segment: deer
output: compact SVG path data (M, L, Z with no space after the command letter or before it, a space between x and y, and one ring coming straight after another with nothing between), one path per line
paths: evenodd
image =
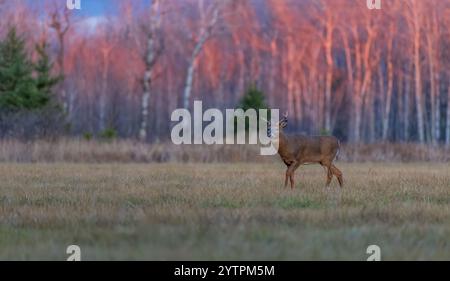
M340 151L340 142L335 136L316 136L294 135L287 135L284 130L288 123L288 113L286 112L281 120L272 128L270 121L265 120L267 123L267 134L273 141L278 134L278 153L287 168L285 176L285 189L288 185L288 179L290 182L291 189L294 189L294 172L298 169L300 165L317 163L324 167L327 173L326 187L330 185L333 175L337 178L337 179L341 188L343 187L343 174L333 163Z

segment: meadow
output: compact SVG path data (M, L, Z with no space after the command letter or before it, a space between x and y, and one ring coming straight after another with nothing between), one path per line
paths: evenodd
M66 260L66 246L73 244L80 245L82 260L333 260L367 260L366 248L373 244L380 246L382 260L450 260L450 165L443 163L336 163L345 175L345 187L340 189L335 178L330 187L325 188L325 172L320 166L312 165L301 167L296 174L296 189L283 188L284 168L280 160L270 163L189 163L185 164L169 163L132 164L116 163L0 163L0 260Z

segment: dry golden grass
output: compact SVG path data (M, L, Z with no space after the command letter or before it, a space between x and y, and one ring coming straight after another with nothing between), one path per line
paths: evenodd
M324 188L325 174L320 166L302 166L296 174L297 188L293 191L282 187L284 167L279 162L272 164L47 164L0 164L0 260L41 259L64 260L66 247L72 244L81 246L83 260L112 259L133 259L168 260L175 259L216 260L229 259L248 260L252 259L277 260L324 260L336 259L365 260L368 256L365 252L368 245L375 244L381 247L382 259L421 260L435 260L450 259L450 168L448 164L413 163L409 164L338 164L345 176L347 186L340 190L335 179L331 188Z
M149 144L131 140L123 140L103 141L93 140L89 141L75 138L62 138L54 141L43 140L23 141L15 139L6 139L0 140L0 162L9 163L35 163L39 162L48 163L62 162L73 163L151 163L155 162L192 163L235 163L244 162L271 163L279 159L278 154L274 157L261 156L259 145L175 145L168 141L156 144ZM343 144L339 156L339 160L345 162L436 162L445 163L450 162L450 147L425 145L410 143L393 144L389 143L377 143L375 144Z

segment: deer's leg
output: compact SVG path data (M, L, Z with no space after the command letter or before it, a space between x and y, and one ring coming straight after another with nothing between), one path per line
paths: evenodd
M330 185L333 175L332 170L331 172L331 168L329 165L327 168L327 177L326 186L328 187Z
M285 175L285 188L286 188L288 184L289 172L289 168L288 168Z
M289 166L286 173L285 187L287 187L288 179L289 178L291 186L291 189L295 188L294 187L294 172L298 167L299 165L297 161L293 161Z
M294 174L295 170L299 167L301 163L297 161L298 162L296 162L292 165L292 169L290 177L291 189L293 189L295 184L294 179Z
M333 174L337 177L340 187L343 187L343 182L344 184L343 178L343 174L337 167L332 164L330 168Z
M326 186L328 187L330 185L332 178L333 174L331 170L331 163L327 161L323 161L319 163L324 167L324 168L327 174Z

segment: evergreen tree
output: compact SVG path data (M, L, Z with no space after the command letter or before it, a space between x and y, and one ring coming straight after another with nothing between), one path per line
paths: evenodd
M53 64L50 60L47 51L48 46L46 42L36 46L36 50L39 56L34 68L36 75L35 81L37 89L40 93L43 99L43 105L51 101L52 95L52 88L64 78L60 75L56 76L52 76L51 71L53 68Z
M44 107L48 102L49 98L45 91L39 91L33 76L34 66L26 51L24 39L17 35L15 28L11 28L6 37L0 44L0 108L9 111L18 111L22 109L34 109Z
M264 93L257 88L255 84L252 84L247 90L240 102L239 108L241 108L245 111L252 108L256 110L261 109L268 109L265 99Z
M239 108L243 109L245 111L249 109L255 109L257 114L258 122L258 127L257 127L259 130L259 109L268 109L268 107L265 100L265 96L263 92L257 88L256 84L252 84L247 90L245 94L241 100L238 107ZM245 130L248 131L249 127L248 121L246 118L245 125ZM268 110L268 115L267 117L269 121L270 119L270 110ZM236 127L236 119L235 121L235 129Z

